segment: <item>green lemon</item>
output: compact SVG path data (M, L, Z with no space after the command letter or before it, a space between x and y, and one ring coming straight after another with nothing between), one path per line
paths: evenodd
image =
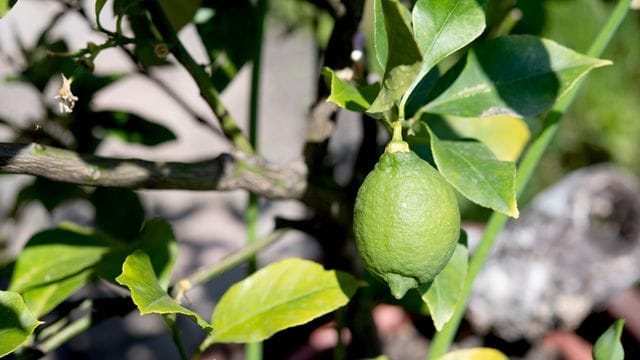
M441 271L451 258L459 237L460 225L460 217L455 195L451 187L437 170L410 150L406 142L394 140L389 143L385 152L380 158L373 171L368 174L357 194L354 213L354 233L359 254L366 269L375 276L388 284L393 295L400 300L409 289L428 283Z

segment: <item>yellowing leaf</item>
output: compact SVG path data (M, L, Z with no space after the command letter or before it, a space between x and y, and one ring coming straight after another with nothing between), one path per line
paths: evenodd
M454 351L447 354L440 358L439 360L508 360L507 356L501 352L495 349L489 348L473 348L471 349L466 349Z
M498 160L516 162L530 138L530 132L524 120L520 118L506 115L496 115L494 116L475 118L447 117L446 121L456 133L463 137L473 138L478 140L485 144L495 155Z

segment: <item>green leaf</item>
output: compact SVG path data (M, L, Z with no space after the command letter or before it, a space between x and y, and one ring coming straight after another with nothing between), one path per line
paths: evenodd
M96 0L95 7L95 12L96 22L100 27L102 26L100 22L100 14L106 3L106 0Z
M35 317L40 317L46 314L90 281L93 274L93 269L87 269L76 274L56 281L49 284L31 288L23 292L23 296L26 304L32 312Z
M137 194L133 191L128 189L114 188L96 188L90 199L95 208L95 225L97 229L121 241L126 242L130 241L138 235L142 227L145 216L145 210Z
M133 242L114 249L109 254L105 255L96 269L99 276L108 281L116 283L115 278L122 272L122 265L128 255L137 250L142 250L150 257L152 266L159 279L159 283L166 290L168 286L173 266L178 254L178 247L176 239L170 224L161 219L151 219L144 224L142 229Z
M323 75L331 91L330 95L327 100L332 102L341 107L351 111L364 112L370 107L380 88L379 84L375 84L358 87L351 84L339 78L333 70L325 67L323 70Z
M504 114L523 117L535 116L551 108L558 97L568 91L583 76L592 69L610 64L610 61L591 58L568 49L548 40L526 35L497 38L486 42L472 49L462 64L461 74L455 74L461 68L455 67L443 77L441 82L430 96L423 101L428 104L421 110L432 113L468 117L479 117Z
M450 352L443 356L438 359L440 360L508 360L508 357L501 352L495 349L489 348L473 348L469 349L465 349Z
M212 82L217 91L222 92L247 61L251 59L257 36L257 15L251 0L227 1L205 2L204 6L198 11L195 17L196 28L208 55L211 65L210 70Z
M423 70L425 74L443 59L471 42L481 34L485 28L484 1L472 0L418 0L413 9L412 14L415 37L424 59Z
M373 0L374 20L373 32L374 40L374 49L377 61L381 68L383 69L386 67L388 52L388 43L383 11L382 12L382 7L381 0Z
M148 255L143 250L137 250L126 258L122 268L122 274L116 278L116 281L130 289L132 298L142 315L154 313L161 314L172 314L176 313L186 315L194 321L202 328L209 333L212 329L210 325L196 313L182 306L169 296L158 281Z
M427 305L436 329L440 331L444 325L451 319L463 289L468 267L468 251L466 243L466 234L462 231L460 240L449 262L445 267L433 280L430 284L421 287L420 291L423 300Z
M488 147L496 156L498 160L509 161L517 161L530 137L530 132L524 120L520 118L506 115L496 115L493 116L477 118L447 117L445 120L457 134L463 137L477 139Z
M58 228L41 232L31 238L18 258L11 280L9 290L22 292L31 288L48 284L76 275L86 269L91 267L99 262L104 254L109 250L109 245L104 238L98 236L89 229L82 228L76 225L64 224Z
M421 108L424 103L424 99L428 97L440 78L440 73L438 67L434 67L426 74L418 77L406 95L407 97L405 104L405 118L410 118Z
M4 17L8 12L17 2L17 0L0 0L0 18Z
M158 0L162 9L168 18L171 24L176 31L178 31L192 20L197 11L200 6L201 0Z
M380 92L377 96L371 107L368 111L372 113L379 113L391 109L395 102L400 99L415 79L420 70L422 58L415 40L409 26L402 15L407 12L405 7L396 0L381 0L381 5L384 16L385 27L387 36L388 54Z
M31 313L25 304L20 294L10 291L0 291L0 358L12 352L25 342L35 329L40 323Z
M152 219L147 221L139 235L135 246L144 251L149 255L153 269L158 278L163 289L167 290L171 277L173 266L178 255L178 244L171 226L166 220L160 219Z
M164 126L148 120L134 114L123 112L113 111L115 112L102 112L92 113L92 117L94 124L104 129L110 135L115 136L126 142L133 143L137 143L148 146L153 146L177 139L174 133L169 129Z
M478 204L517 218L519 214L516 204L515 193L515 182L516 168L514 163L497 160L492 152L482 143L470 141L454 141L440 140L429 130L431 137L431 148L436 165L447 181L451 184L467 198Z
M63 203L87 196L86 191L79 186L71 184L58 182L38 177L31 183L25 186L19 191L14 204L10 212L10 216L14 218L20 215L26 205L33 201L39 201L46 209L51 214L55 208Z
M595 343L592 351L594 360L624 360L624 350L620 341L624 324L624 319L619 319L602 334Z
M374 16L374 49L378 63L383 70L386 66L388 53L388 43L387 32L385 24L385 17L383 11L381 0L374 0L373 4ZM399 8L400 15L407 27L411 28L411 15L408 9L403 6Z
M261 341L284 329L305 323L345 305L361 284L349 274L333 270L324 270L321 265L307 260L289 258L272 264L260 270L242 281L235 284L225 293L216 307L212 316L212 324L216 331L205 343L218 342L236 342L240 343Z

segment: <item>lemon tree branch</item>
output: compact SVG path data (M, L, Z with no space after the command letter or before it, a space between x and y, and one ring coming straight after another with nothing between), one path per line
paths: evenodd
M25 174L39 176L52 180L80 185L142 189L221 190L245 189L265 197L277 199L300 197L306 187L306 168L301 160L284 165L270 164L261 158L240 153L234 154L222 154L212 159L195 162L155 162L138 159L122 159L83 154L57 148L34 144L0 143L0 173Z

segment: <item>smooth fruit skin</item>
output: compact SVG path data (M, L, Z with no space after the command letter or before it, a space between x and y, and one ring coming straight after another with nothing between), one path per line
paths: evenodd
M388 283L393 295L399 299L410 289L430 282L447 264L452 255L459 237L460 225L460 217L456 197L451 187L439 172L412 151L384 153L381 157L372 172L368 174L357 194L354 213L354 233L359 254L366 269L376 277Z

